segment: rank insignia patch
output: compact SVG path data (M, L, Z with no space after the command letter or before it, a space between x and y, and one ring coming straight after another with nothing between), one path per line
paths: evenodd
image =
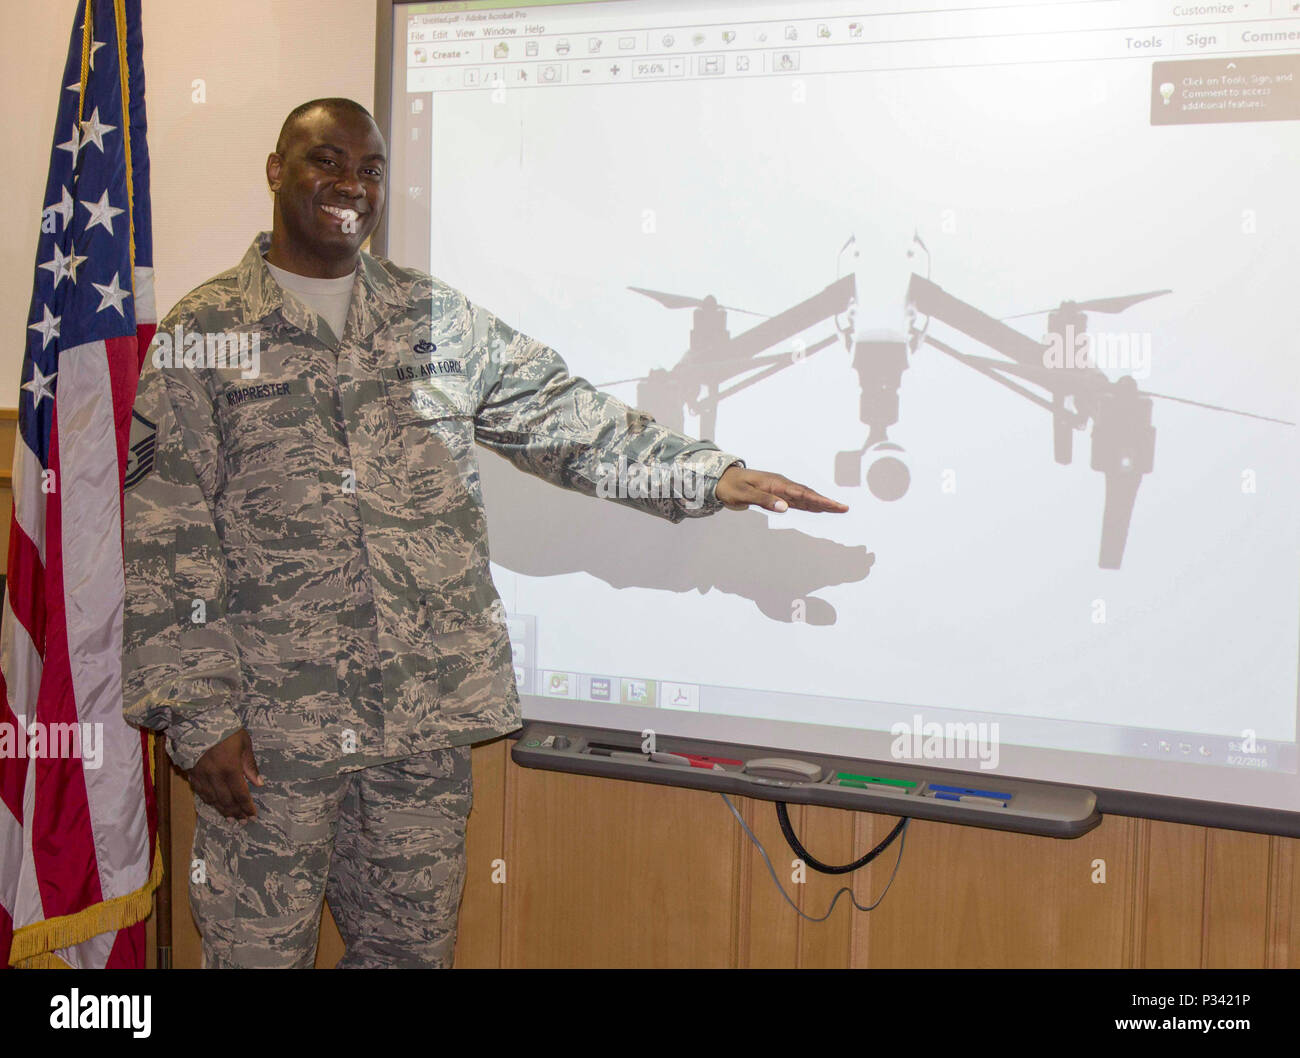
M124 485L128 489L137 484L153 470L157 432L156 424L133 410L128 446L128 454Z

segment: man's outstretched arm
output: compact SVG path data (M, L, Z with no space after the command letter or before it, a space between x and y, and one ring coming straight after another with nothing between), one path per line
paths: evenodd
M561 486L607 498L674 520L711 514L725 507L740 510L754 504L778 512L790 509L842 512L848 508L778 474L748 469L738 457L719 450L711 440L694 440L655 422L650 413L629 406L570 373L560 355L542 343L517 332L480 306L468 305L473 335L467 368L476 403L476 435L479 442L501 453L518 467Z

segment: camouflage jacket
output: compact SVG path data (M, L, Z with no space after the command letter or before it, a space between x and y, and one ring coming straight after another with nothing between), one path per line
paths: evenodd
M490 447L527 472L592 495L619 460L694 474L694 491L617 500L674 521L716 511L715 482L736 457L678 434L570 374L557 352L515 331L436 278L363 253L341 342L320 318L280 290L262 259L270 234L260 234L240 264L190 292L163 321L143 367L135 407L125 506L124 712L138 726L167 730L170 755L183 768L240 727L248 728L263 775L289 777L360 767L436 748L479 741L518 728L520 714L504 607L492 582L475 444Z

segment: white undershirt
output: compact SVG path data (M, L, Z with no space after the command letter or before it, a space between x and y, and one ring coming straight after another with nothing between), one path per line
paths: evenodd
M328 324L336 338L342 338L357 272L338 278L319 278L302 276L285 270L265 261L272 276L284 291L320 317Z

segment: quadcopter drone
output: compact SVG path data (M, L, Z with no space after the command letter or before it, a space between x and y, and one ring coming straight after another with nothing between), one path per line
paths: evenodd
M670 429L683 430L686 410L699 417L701 437L712 438L720 402L843 340L861 384L860 419L869 428L862 448L837 453L833 480L840 487L866 486L877 499L891 503L905 496L911 484L903 447L889 439L888 430L899 422L901 378L915 356L929 346L1040 407L1051 415L1054 460L1063 466L1072 463L1074 434L1091 428L1091 467L1105 476L1105 495L1098 565L1104 569L1120 569L1141 477L1153 471L1156 435L1152 410L1156 399L1175 401L1218 412L1295 426L1285 420L1142 390L1130 373L1113 379L1086 357L1065 367L1050 363L1050 349L1088 347L1090 314L1117 314L1143 302L1172 293L1164 290L1078 301L1063 300L1055 307L998 319L952 295L929 278L928 252L918 235L912 243L927 254L926 276L912 270L901 309L902 330L861 331L855 326L856 276L845 274L814 296L735 335L729 333L727 313L764 314L721 304L712 296L698 298L636 287L627 288L670 309L693 309L693 324L687 351L675 366L607 384L637 383L637 403ZM976 352L962 351L928 332L936 319L984 348ZM829 319L835 332L792 351L775 351L797 336ZM1046 341L1038 341L1009 325L1007 320L1046 315Z

